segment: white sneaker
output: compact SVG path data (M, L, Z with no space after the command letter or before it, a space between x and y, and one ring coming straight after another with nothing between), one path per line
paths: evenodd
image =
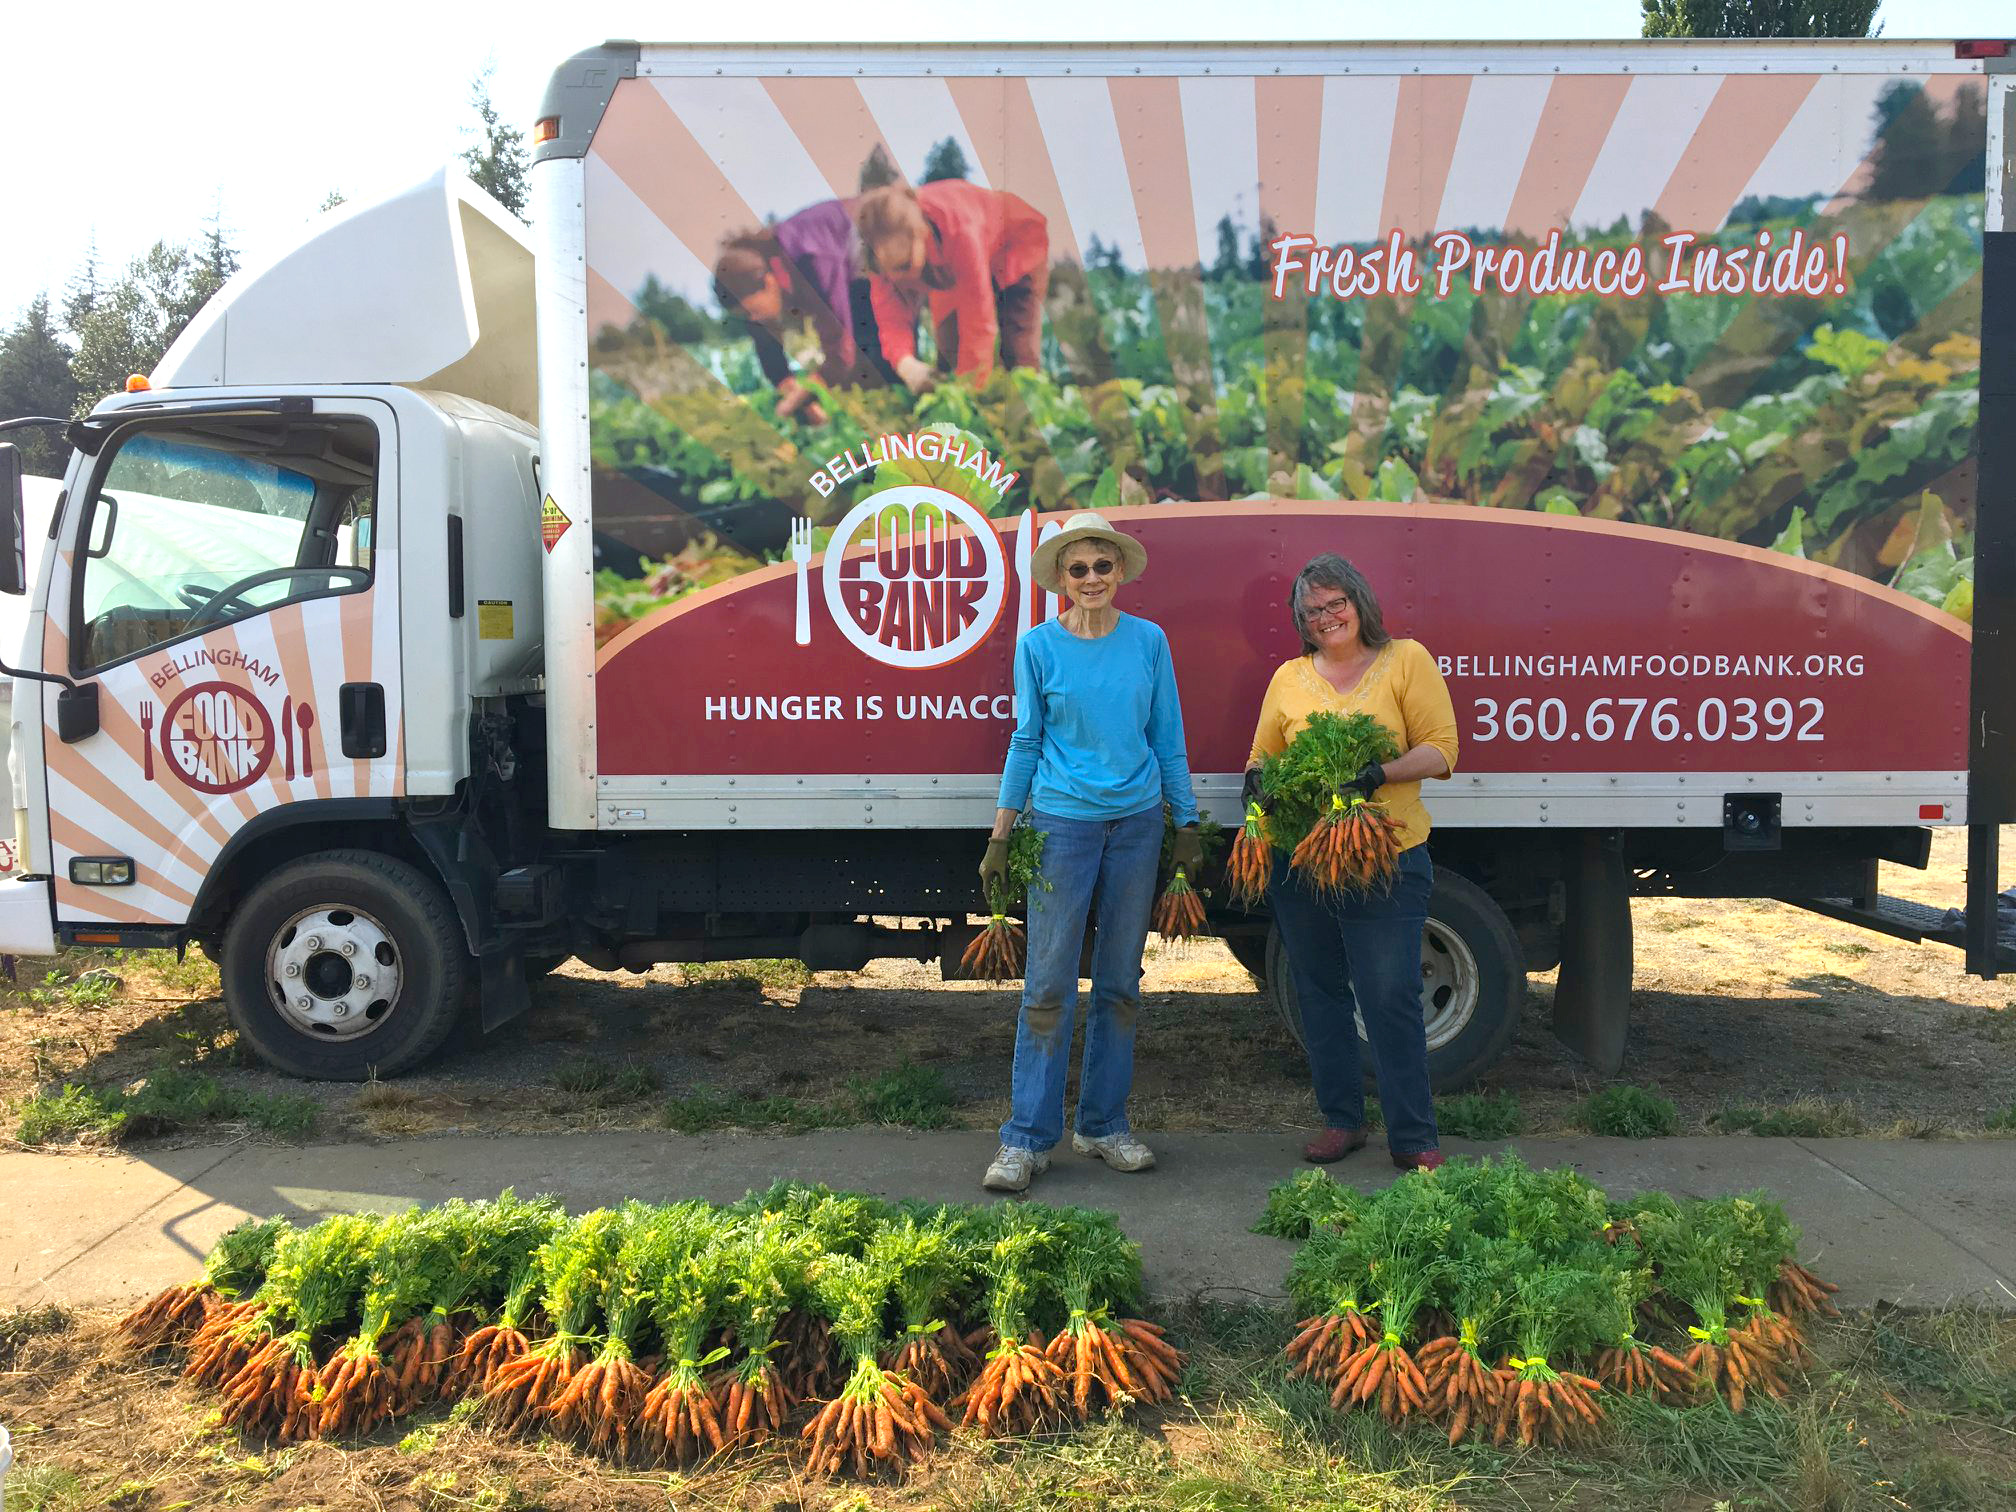
M1114 1170L1122 1172L1136 1172L1152 1168L1156 1157L1147 1146L1130 1132L1125 1131L1093 1139L1074 1132L1072 1143L1077 1154L1096 1156Z
M1026 1191L1034 1177L1047 1170L1050 1163L1049 1155L1003 1144L999 1148L983 1179L983 1187L989 1190L1016 1193Z

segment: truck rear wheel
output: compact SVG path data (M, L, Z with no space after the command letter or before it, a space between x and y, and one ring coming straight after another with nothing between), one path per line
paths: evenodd
M263 1061L288 1074L318 1080L359 1080L404 1072L436 1052L453 1029L471 979L471 963L453 907L437 883L413 865L372 851L331 851L299 859L271 873L239 906L226 932L221 970L226 1008L234 1027Z
M1497 904L1476 884L1446 868L1438 868L1423 938L1422 1008L1428 1040L1428 1067L1432 1087L1439 1092L1457 1089L1478 1078L1501 1057L1516 1031L1525 998L1526 967L1515 929ZM1270 928L1263 988L1299 1046L1304 1044L1301 1016L1285 946L1277 929ZM1372 1068L1368 1045L1364 1060L1369 1084Z

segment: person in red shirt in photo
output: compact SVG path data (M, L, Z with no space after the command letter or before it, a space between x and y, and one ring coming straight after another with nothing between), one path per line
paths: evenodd
M942 179L916 187L889 185L860 196L854 221L871 270L871 297L882 353L909 389L920 392L936 381L931 367L916 356L915 327L918 310L928 302L941 363L973 383L985 382L999 358L1006 367L1040 367L1042 318L1049 264L1047 223L1042 215L1012 193L981 188L959 179Z

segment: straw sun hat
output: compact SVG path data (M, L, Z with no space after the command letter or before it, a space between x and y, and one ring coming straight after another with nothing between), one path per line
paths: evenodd
M1039 587L1054 593L1065 592L1058 560L1064 549L1079 541L1094 540L1112 545L1118 557L1120 569L1119 582L1124 584L1139 576L1147 566L1147 554L1144 547L1132 537L1116 530L1096 511L1081 511L1068 517L1062 530L1039 545L1031 556L1031 575Z

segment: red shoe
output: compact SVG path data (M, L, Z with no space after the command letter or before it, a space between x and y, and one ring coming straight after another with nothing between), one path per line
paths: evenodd
M1307 1161L1318 1164L1334 1163L1365 1147L1367 1140L1366 1130L1362 1126L1355 1128L1328 1128L1304 1147L1304 1156Z
M1439 1149L1432 1148L1427 1150L1402 1154L1397 1153L1392 1156L1393 1165L1403 1172L1411 1170L1433 1171L1440 1168L1444 1163L1444 1158Z

